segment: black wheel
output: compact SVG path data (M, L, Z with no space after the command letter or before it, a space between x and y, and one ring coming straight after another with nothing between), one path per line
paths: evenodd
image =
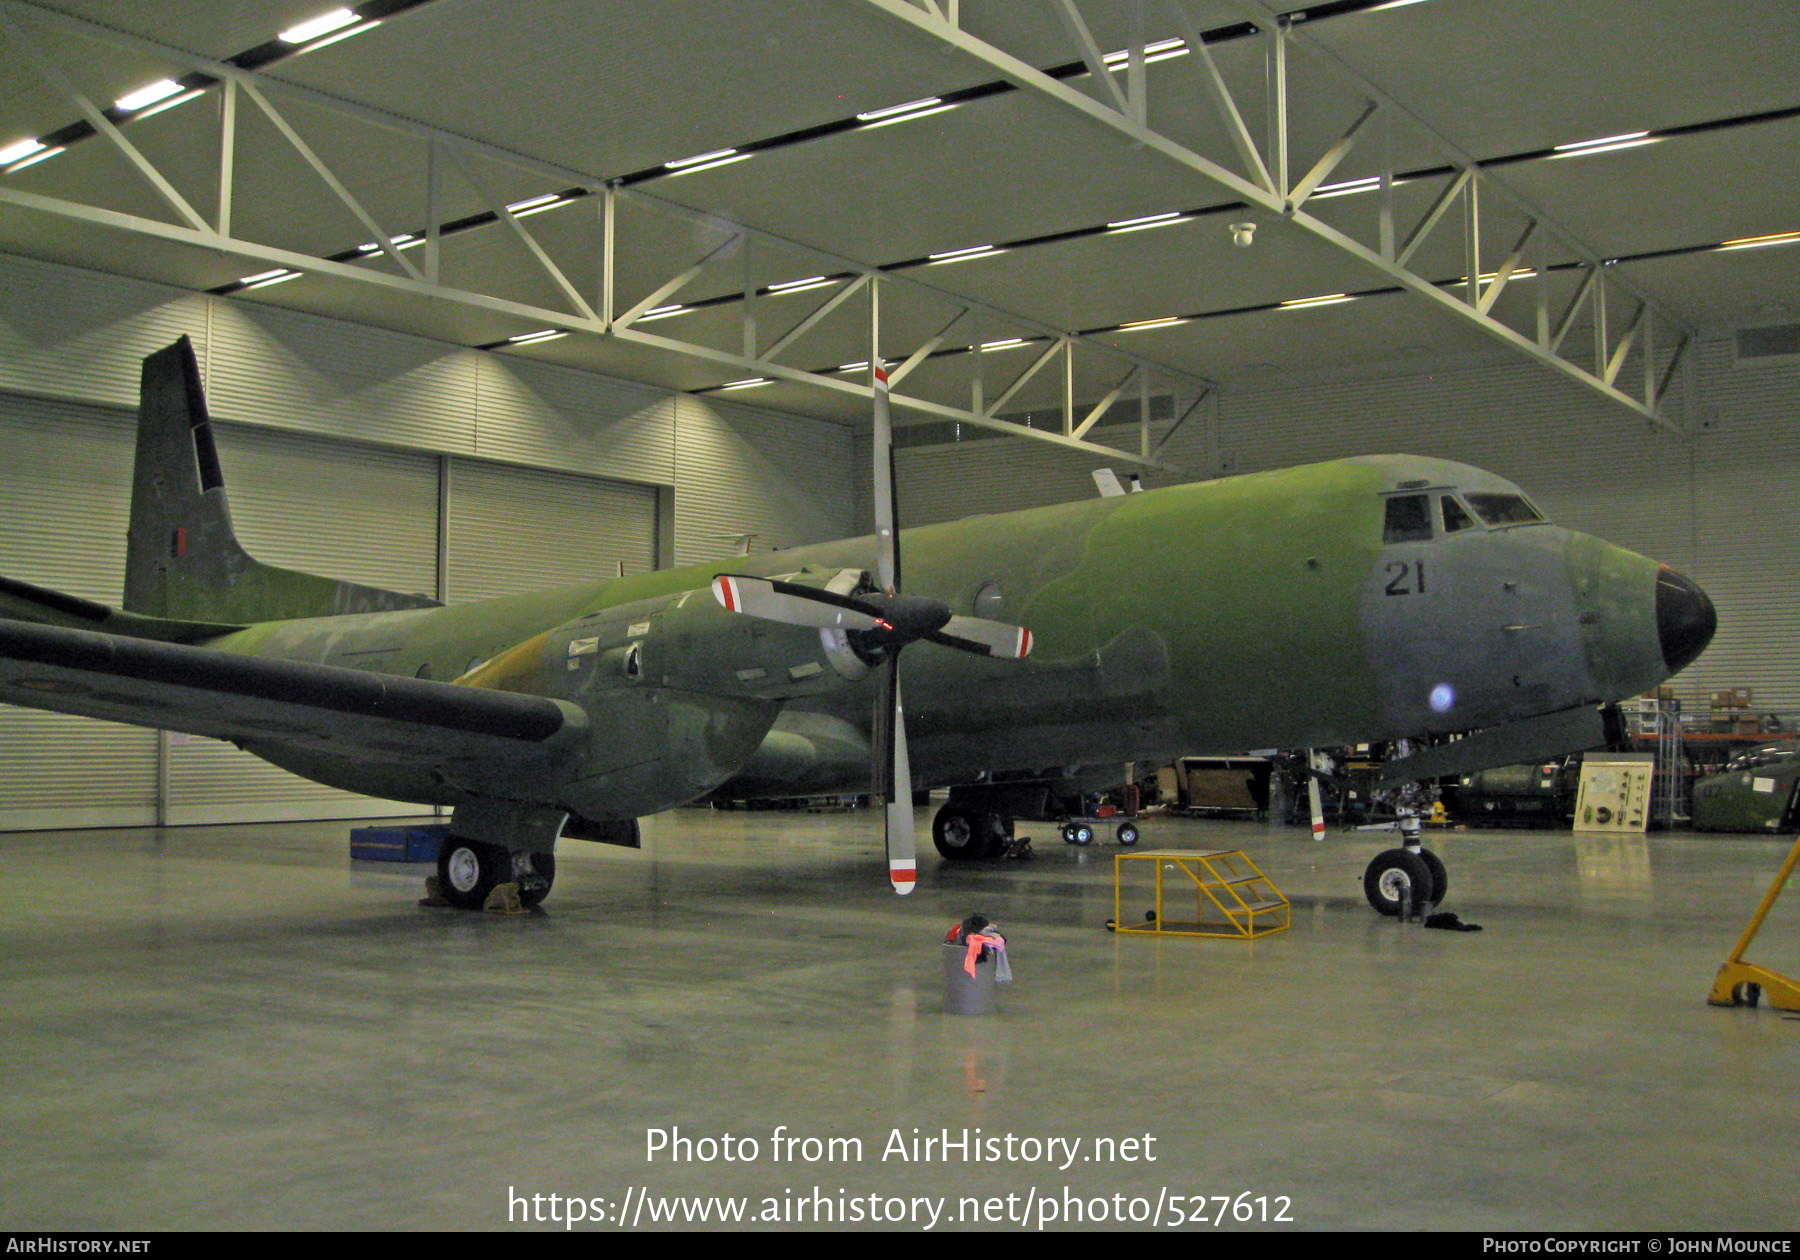
M1075 824L1071 823L1066 823L1061 828L1061 834L1064 842L1072 845L1078 843L1076 838L1077 828Z
M1446 866L1434 852L1428 849L1420 849L1419 854L1425 863L1432 877L1433 894L1430 899L1433 904L1440 904L1446 899L1448 884L1448 875Z
M942 856L952 861L973 861L989 856L990 848L983 816L963 805L951 803L940 808L933 820L932 831L934 844Z
M452 836L444 842L438 859L438 877L441 896L453 906L463 909L480 909L495 886L511 878L511 854L503 848L483 842Z
M521 905L528 908L538 905L547 897L554 883L556 867L554 854L534 852L529 855L530 871L516 875L519 884Z
M1012 840L1013 820L997 813L986 813L977 816L980 845L978 856L984 859L1000 857L1006 852Z
M1086 846L1092 843L1095 834L1091 825L1083 823L1072 823L1066 836L1075 846Z
M1137 843L1140 837L1139 831L1135 824L1128 822L1120 825L1117 829L1116 836L1119 844L1123 846L1132 846Z
M1391 849L1379 854L1368 866L1363 880L1365 895L1372 907L1385 916L1399 916L1404 902L1409 902L1414 910L1435 899L1430 868L1422 858L1403 849Z

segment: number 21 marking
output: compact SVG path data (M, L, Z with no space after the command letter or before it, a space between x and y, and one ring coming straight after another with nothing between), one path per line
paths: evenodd
M1385 566L1388 573L1393 575L1385 588L1385 593L1390 596L1424 593L1426 589L1423 561L1419 560L1409 563L1400 561L1390 562Z

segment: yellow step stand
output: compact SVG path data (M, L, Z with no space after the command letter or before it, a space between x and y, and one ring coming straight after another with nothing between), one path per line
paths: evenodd
M1292 915L1287 898L1243 851L1151 851L1115 855L1115 913L1107 928L1125 934L1251 939L1288 929ZM1127 924L1123 914L1124 887L1129 863L1151 862L1154 875L1154 908L1138 923ZM1196 912L1193 921L1170 920L1165 899L1183 898L1189 888L1193 889Z
M1761 966L1743 961L1743 954L1761 927L1779 894L1800 862L1800 841L1796 841L1750 922L1719 971L1707 999L1710 1004L1717 1006L1756 1006L1759 998L1766 996L1771 1006L1784 1011L1800 1011L1800 986L1794 980Z

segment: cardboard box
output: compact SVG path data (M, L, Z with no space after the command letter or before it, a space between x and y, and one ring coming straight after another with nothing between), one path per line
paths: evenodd
M1752 689L1747 687L1717 690L1712 693L1712 708L1726 708L1739 709L1752 707Z

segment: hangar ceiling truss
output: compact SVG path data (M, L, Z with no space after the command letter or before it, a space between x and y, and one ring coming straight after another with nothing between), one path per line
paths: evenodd
M1618 274L1600 257L1413 113L1358 75L1290 19L1253 0L1242 6L1264 46L1266 135L1253 135L1238 93L1233 92L1184 0L1124 0L1128 46L1104 55L1078 0L1043 0L1089 73L1057 77L962 27L956 0L861 0L905 25L985 65L1010 84L1211 180L1251 209L1272 215L1289 230L1307 234L1438 310L1664 427L1673 427L1660 408L1692 332ZM1147 61L1166 58L1177 45L1190 54L1191 90L1205 102L1223 144L1211 153L1153 126ZM1313 199L1349 190L1326 182L1353 149L1377 147L1379 174L1358 183L1381 199L1373 231L1365 240L1314 212ZM1318 100L1293 91L1301 72L1330 77L1361 101L1338 119L1334 139L1317 152L1299 153L1291 110ZM1395 198L1399 175L1393 138L1396 127L1428 141L1441 157L1435 196L1421 215L1404 217ZM1538 285L1526 319L1502 320L1498 300L1511 283L1549 270L1580 274L1572 294L1552 305L1547 285ZM1452 285L1414 269L1423 249L1449 231L1460 236L1462 275ZM1162 27L1148 38L1152 10Z
M49 196L0 183L0 203L252 261L267 268L213 290L233 294L313 275L471 307L519 322L525 331L487 345L494 349L580 333L672 354L735 377L707 392L746 390L784 380L856 398L873 398L870 357L890 363L891 404L915 416L1045 442L1112 460L1178 471L1156 454L1213 386L1204 378L885 269L698 211L665 196L509 150L20 0L0 0L0 32L154 194L158 216L88 197ZM44 30L76 35L159 59L211 81L179 98L216 97L215 111L190 110L180 137L189 161L153 160L130 135L131 112L95 104L40 38ZM332 220L367 239L322 249L315 229L306 243L250 238L241 228L243 132L251 120L277 134L331 208ZM333 114L333 127L373 127L410 140L424 153L416 210L402 228L372 206L392 189L360 188L356 176L323 157L297 120ZM449 283L450 231L473 195L483 222L499 222L532 263L536 301L513 283ZM702 276L715 280L736 270L731 302L720 313L733 327L711 343L668 336L651 329ZM584 287L567 261L567 231L555 249L523 219L577 201L595 281ZM809 337L835 322L841 346L847 320L856 327L861 361L802 367ZM931 396L898 388L928 360L966 359L965 397L946 398L941 380ZM1135 398L1136 450L1099 444L1087 436L1124 397ZM1060 402L1060 424L1005 419L1029 387L1039 412L1049 384ZM1156 441L1152 429L1152 393L1187 399L1186 411ZM774 259L807 261L823 271L785 282L762 278ZM209 188L196 189L191 171L200 165L217 173ZM796 319L791 295L808 290L820 293ZM1037 350L1025 366L1001 351Z

